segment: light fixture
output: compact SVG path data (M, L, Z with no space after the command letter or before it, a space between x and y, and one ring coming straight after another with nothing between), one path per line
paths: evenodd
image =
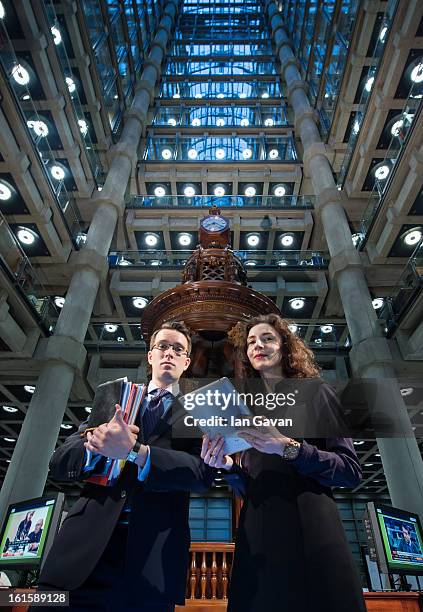
M173 94L173 98L175 99L179 99L181 97L180 94L181 93L176 92Z
M31 385L24 385L24 390L28 393L33 394L35 391L35 386Z
M243 99L247 98L247 94L244 92L242 92L239 94L239 98L242 99Z
M123 258L118 262L119 267L120 266L124 266L124 267L132 265L133 264L129 261Z
M5 11L3 3L0 0L0 19L3 19L5 16Z
M201 122L200 118L197 117L192 120L191 125L194 127L199 127L201 124Z
M247 197L253 197L255 196L257 191L255 186L253 185L249 185L248 187L247 185L244 191L244 195Z
M240 122L240 125L243 127L247 127L249 126L249 122L248 118L242 118Z
M88 406L84 408L87 413L90 414L92 410L92 407L88 407Z
M172 151L168 148L164 148L161 153L163 159L167 160L171 158L172 156Z
M184 194L185 196L190 198L196 195L196 190L194 186L192 185L186 185L184 188Z
M256 266L257 262L254 260L249 260L245 262L246 267L247 266L252 266L250 267Z
M9 200L10 199L12 195L12 191L11 190L6 184L1 181L0 182L0 200L5 201Z
M192 237L190 234L186 233L180 233L178 236L178 241L181 246L188 246L190 245L192 241Z
M158 244L159 238L157 234L149 233L148 232L145 236L145 242L147 246L152 247L156 246Z
M134 307L138 309L142 309L146 307L148 303L148 301L146 298L142 297L135 297L132 299L132 303Z
M403 119L400 119L395 122L394 123L391 128L391 135L395 137L398 137L401 133L404 123Z
M196 149L191 148L191 149L188 150L188 157L193 160L197 158L198 157L198 153Z
M21 97L23 98L21 99L25 101L30 99L30 95L29 94L25 94Z
M163 186L159 185L154 188L154 195L159 198L164 197L166 194L166 190Z
M72 429L72 425L70 424L62 423L60 426L61 429L67 430Z
M161 265L161 261L157 260L151 260L150 263L151 266L159 266Z
M61 296L56 296L54 299L54 304L59 308L63 308L65 302L65 298Z
M247 148L242 151L242 157L245 159L250 159L252 156L252 150L249 148Z
M117 331L118 327L116 324L110 324L106 323L105 325L104 323L104 330L109 333L113 333Z
M380 454L380 453L375 453L375 457L379 457L379 459L381 455Z
M362 440L357 441L356 439L354 442L353 440L353 444L356 446L362 445L366 442Z
M360 125L359 121L355 120L353 126L353 133L357 135L360 129Z
M414 391L414 388L412 387L408 387L406 388L401 388L400 391L401 395L404 397L410 396Z
M69 92L71 93L75 92L76 88L76 85L74 80L70 77L66 77L65 79L68 89Z
M325 334L330 333L333 331L333 325L331 324L327 324L320 326L320 331Z
M20 85L26 85L29 83L30 79L29 73L21 64L17 64L12 70L11 74L15 81Z
M167 123L169 123L167 124L173 127L176 126L177 123L175 118L169 118Z
M412 246L416 244L421 240L422 236L422 231L418 229L412 229L405 234L404 239L405 244Z
M388 175L390 170L388 165L384 164L384 165L378 167L375 171L375 177L379 180L384 180L386 179Z
M274 123L274 120L271 118L267 118L266 120L265 118L264 125L267 127L273 127Z
M64 179L65 177L65 173L64 169L60 166L55 164L56 165L51 166L50 171L51 176L56 180L60 181Z
M291 247L294 242L294 236L291 234L283 234L282 236L281 234L280 240L281 244L285 247Z
M195 93L195 98L198 99L202 99L203 95L201 93L197 93L196 95Z
M78 123L80 131L84 136L87 134L88 130L88 125L86 120L82 119L78 119Z
M53 36L53 38L55 45L59 45L62 41L62 39L60 31L56 26L52 26L51 28L51 32Z
M269 159L275 159L279 157L279 153L278 149L271 149L268 154Z
M99 192L102 191L103 188L100 184L97 188L97 189Z
M46 123L40 120L31 120L27 121L27 126L32 129L33 129L36 135L41 137L45 137L48 135L49 131Z
M421 83L423 80L423 59L421 59L419 64L413 68L413 69L410 76L411 80L415 83Z
M248 246L254 247L258 246L258 245L260 241L260 235L255 233L251 233L247 235L247 242Z
M217 96L217 98L221 99L225 98L225 94L223 93L218 93Z
M358 245L362 238L363 237L361 233L355 233L351 236L354 247Z
M364 467L371 467L375 464L371 463L366 463L365 462Z
M219 159L224 159L226 155L226 153L224 149L222 148L217 148L216 151L216 158Z
M9 406L5 406L4 404L3 409L3 410L10 413L14 413L18 412L18 409L15 407Z
M303 308L305 304L305 300L306 299L298 297L300 298L293 298L289 299L289 303L290 307L294 310L298 310Z
M376 298L372 300L372 305L375 310L376 310L380 309L383 305L384 301L383 298Z
M37 236L34 231L31 230L27 228L22 228L17 231L17 236L19 240L22 244L28 245L32 245L34 243Z
M218 127L222 127L225 126L225 122L224 118L217 118L216 122L216 126Z
M214 188L213 192L215 196L220 197L221 197L225 196L226 192L226 190L224 186L222 185L216 185Z
M16 439L8 437L4 437L4 439L3 437L4 441L11 443L12 443L16 442Z
M263 92L261 96L264 100L265 99L269 98L269 93L267 92Z
M295 334L297 332L298 328L299 327L295 324L290 324L289 323L288 328L291 332Z
M117 342L124 342L125 340L125 338L121 336L119 336L116 338Z
M316 338L315 340L314 338L314 343L317 344L322 344L322 339L320 338Z
M280 260L276 263L278 263L278 265L282 267L283 266L287 266L288 264L289 263L285 260Z
M381 42L385 42L386 35L388 30L388 28L386 25L382 27L379 34L379 39Z
M286 191L286 190L285 186L281 185L276 185L273 190L273 192L274 196L278 197L282 197L285 195Z
M120 97L118 96L120 95L116 94L112 97L116 100Z
M369 77L366 82L364 88L369 94L371 90L375 79L374 79L373 75L372 77Z

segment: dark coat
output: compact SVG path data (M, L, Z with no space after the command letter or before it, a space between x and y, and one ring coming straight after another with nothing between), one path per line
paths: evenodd
M301 452L297 459L288 462L277 455L268 455L251 449L245 453L244 460L249 472L237 467L226 478L238 493L245 497L241 513L230 586L228 612L281 612L289 609L298 612L355 612L366 611L358 575L330 487L335 486L355 487L361 479L361 469L351 440L344 438L303 440ZM336 395L330 385L318 380L310 400L310 410L320 421L323 415L337 412L340 408Z
M127 463L115 486L107 487L87 483L65 519L40 574L40 583L66 590L76 589L85 581L99 560L117 523L126 501L130 500L128 543L125 574L129 583L137 585L140 601L184 603L189 554L190 536L188 520L190 491L199 492L207 491L213 479L214 471L207 467L200 458L200 441L196 439L185 440L172 437L172 425L181 409L177 401L159 422L149 438L151 465L146 482L137 481L137 465ZM59 481L84 480L83 468L85 459L84 439L78 434L87 426L83 424L79 431L69 437L64 444L55 451L50 464L50 476Z

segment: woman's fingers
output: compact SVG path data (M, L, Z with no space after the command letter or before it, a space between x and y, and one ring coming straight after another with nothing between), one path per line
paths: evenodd
M203 438L201 451L200 455L202 459L204 459L208 449L209 445L209 437L206 435L204 435Z

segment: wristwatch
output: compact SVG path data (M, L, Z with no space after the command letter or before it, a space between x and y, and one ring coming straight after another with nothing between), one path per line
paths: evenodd
M299 454L301 446L301 444L297 441L291 438L290 438L288 443L285 445L284 450L282 457L284 459L289 460L293 460L297 458Z
M141 445L140 441L136 441L134 446L129 452L126 458L126 461L132 462L132 463L136 461Z

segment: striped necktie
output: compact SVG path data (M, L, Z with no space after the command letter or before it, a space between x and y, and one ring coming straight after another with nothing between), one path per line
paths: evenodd
M157 388L148 394L148 403L142 418L142 428L144 441L147 441L164 412L163 399L171 393L165 389L161 389Z

